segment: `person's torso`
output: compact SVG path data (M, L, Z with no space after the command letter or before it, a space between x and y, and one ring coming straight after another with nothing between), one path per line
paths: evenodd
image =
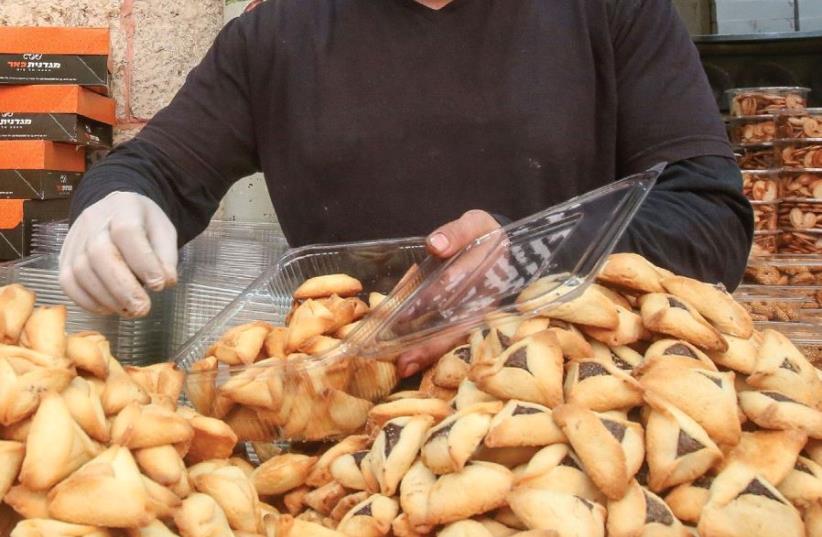
M271 35L259 46L275 50L260 50L259 59L251 59L250 84L259 156L279 218L292 243L345 241L422 234L470 209L482 209L517 219L615 179L617 95L607 16L602 0L455 0L441 11L433 11L411 0L270 0L260 8L258 35Z

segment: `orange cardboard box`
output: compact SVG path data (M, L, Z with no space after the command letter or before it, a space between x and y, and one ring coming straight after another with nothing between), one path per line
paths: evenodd
M7 261L21 258L31 253L31 239L34 224L61 220L68 217L70 205L70 199L29 200L25 199L0 199L0 261Z
M0 84L76 84L90 87L96 91L108 94L110 87L111 56L110 33L107 28L19 27L7 27L0 27Z
M85 172L85 150L72 145L56 143L47 141L0 141L0 170L57 170L67 172Z
M56 27L0 27L0 53L27 53L89 55L110 56L111 49L110 42L110 31L106 28Z
M115 122L115 100L75 85L32 85L30 86L0 86L0 112L27 113L57 113L76 114L112 126Z
M28 85L26 86L0 86L0 140L48 140L95 147L108 148L112 145L113 131L112 126L115 121L115 100L76 85Z

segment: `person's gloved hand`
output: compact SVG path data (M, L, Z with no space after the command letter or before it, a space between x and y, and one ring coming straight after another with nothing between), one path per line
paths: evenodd
M147 314L152 306L144 285L155 292L177 283L177 234L174 226L161 208L146 196L129 192L114 192L84 210L71 227L61 249L59 280L65 294L86 310L101 314L116 313L125 317L139 317Z
M496 219L489 213L479 210L472 210L465 213L458 219L443 225L428 236L426 240L426 247L430 254L443 259L453 256L472 241L500 227ZM452 338L441 338L432 340L424 345L405 352L399 356L397 363L398 371L402 377L408 377L427 367L460 341Z

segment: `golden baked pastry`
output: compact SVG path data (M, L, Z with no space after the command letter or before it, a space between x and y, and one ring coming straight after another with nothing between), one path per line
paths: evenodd
M543 446L566 441L565 435L553 420L551 410L543 405L511 399L505 405L492 419L487 434L484 439L485 446L493 448L536 446Z
M646 452L649 469L649 489L658 492L680 484L694 480L703 475L716 463L723 458L723 454L701 426L678 408L661 397L646 392L645 396L652 409L647 419L645 435L646 439Z
M683 299L662 293L651 293L641 297L639 301L643 325L653 332L684 340L704 350L715 351L727 351L727 344L719 331L704 319L693 306Z

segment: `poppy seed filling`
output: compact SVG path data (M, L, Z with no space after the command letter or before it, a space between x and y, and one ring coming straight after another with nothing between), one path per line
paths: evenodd
M403 427L392 423L388 423L383 428L383 432L385 435L385 456L388 457L391 453L396 445L399 441Z
M695 359L698 359L698 356L694 353L692 349L683 343L677 343L667 348L664 353L666 355L671 355L682 356Z
M606 376L611 374L601 364L591 361L584 361L579 364L578 369L578 381L582 381L590 377L599 376Z
M519 348L509 355L504 364L505 367L518 368L522 369L529 372L527 365L527 348L524 346Z

